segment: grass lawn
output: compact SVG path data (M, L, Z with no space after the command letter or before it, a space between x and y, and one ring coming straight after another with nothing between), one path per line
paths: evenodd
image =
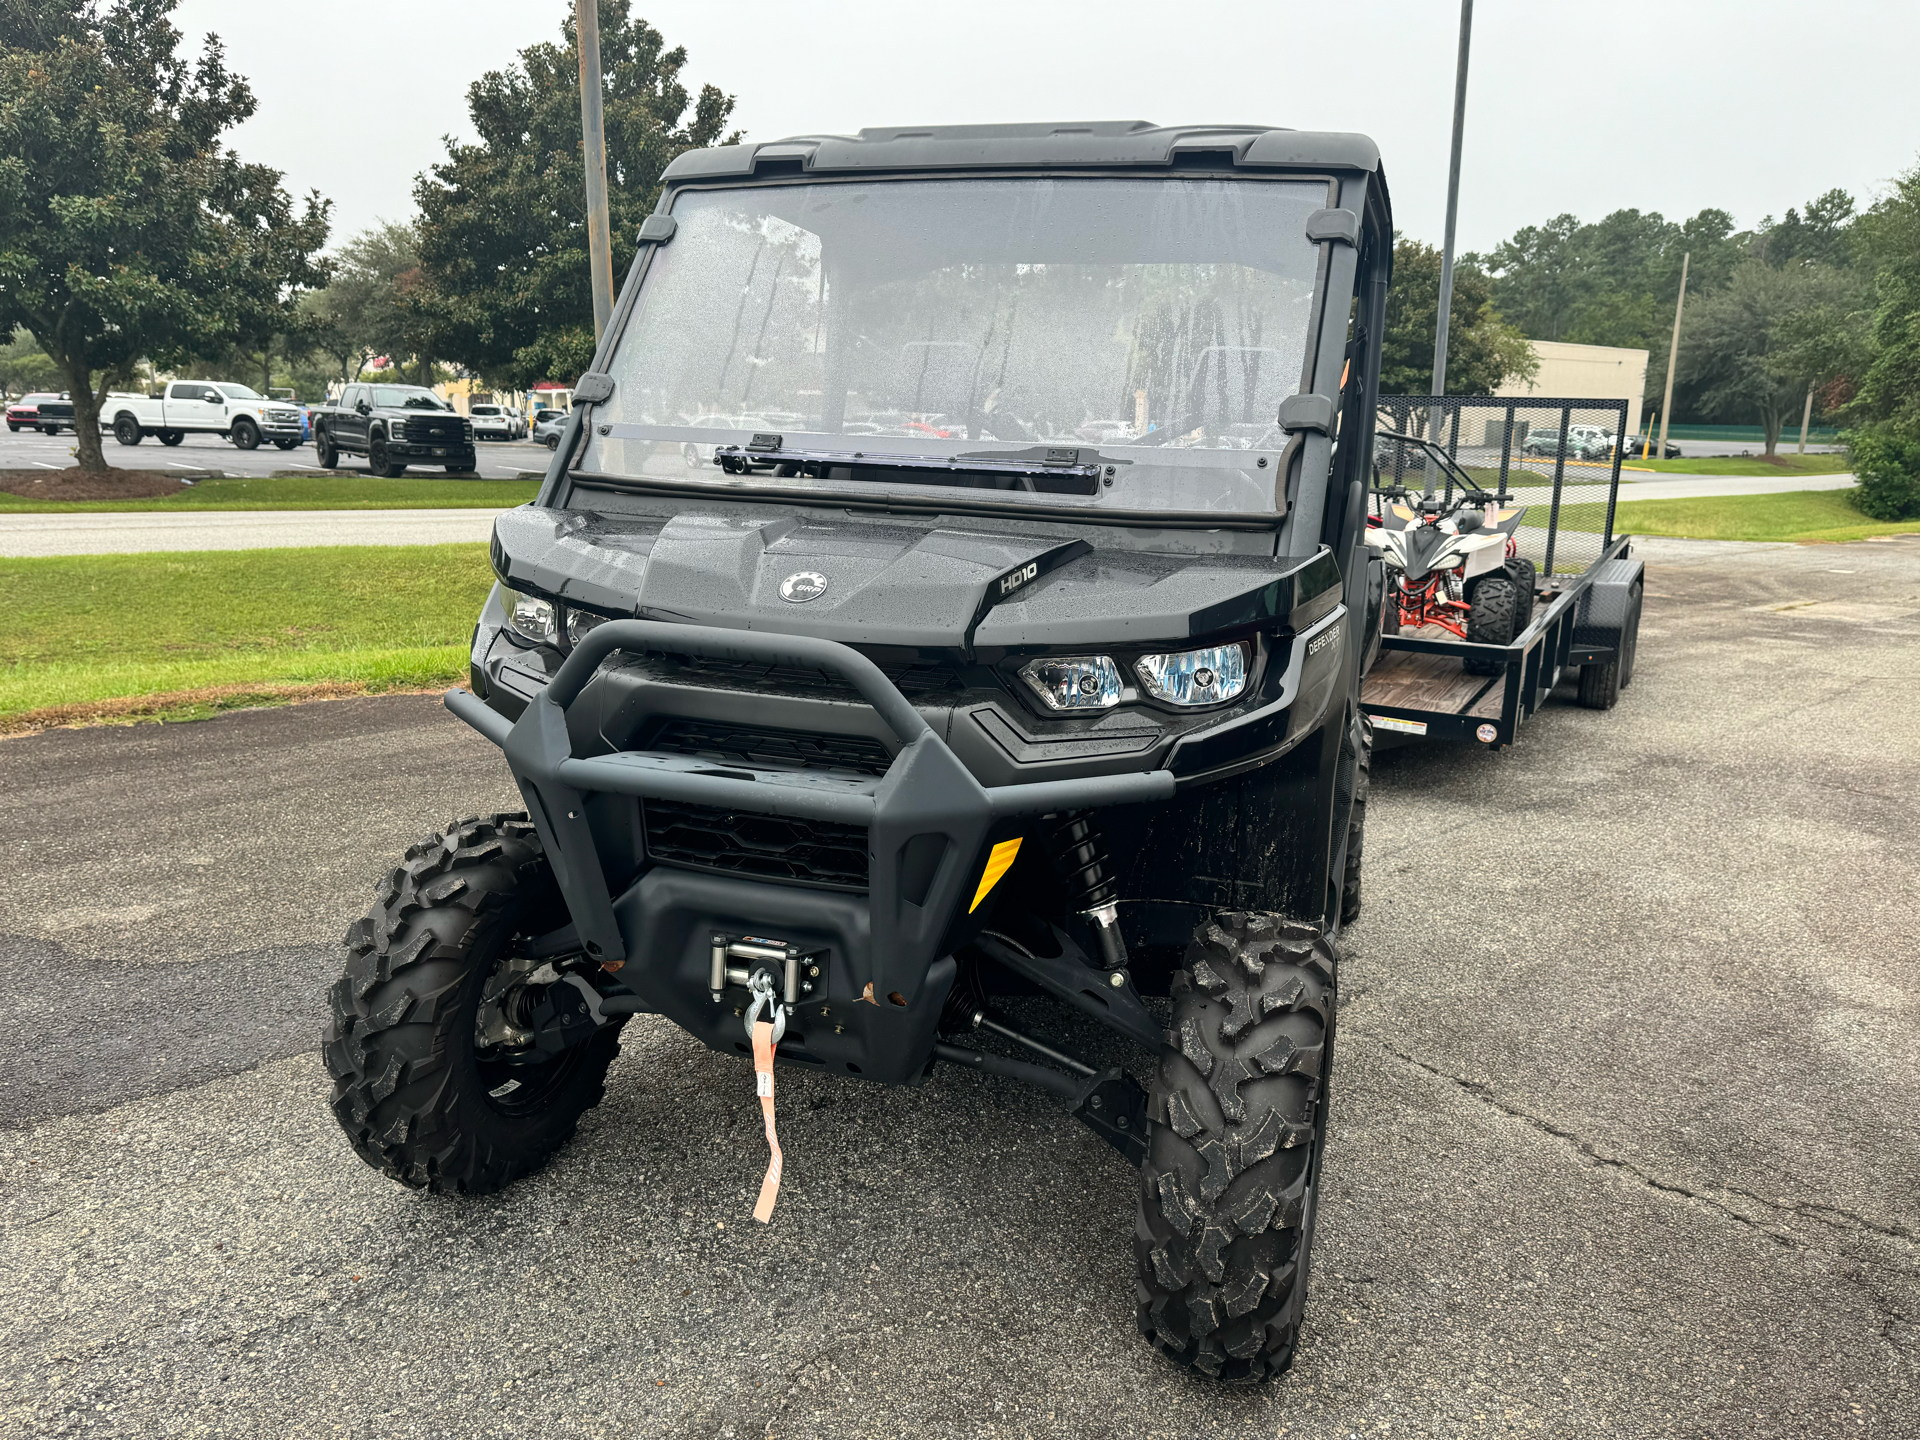
M148 511L463 508L505 508L532 500L539 482L523 481L313 476L292 478L209 478L164 498L58 502L30 499L0 490L0 512L109 512Z
M1889 523L1874 521L1853 507L1848 489L1741 496L1639 501L1622 500L1616 509L1616 533L1737 541L1844 541L1915 532L1919 526L1915 520ZM1563 527L1571 529L1570 518L1564 514Z
M1632 471L1651 471L1655 473L1710 476L1815 475L1848 473L1851 467L1846 453L1796 455L1790 454L1778 455L1771 461L1762 456L1742 457L1687 457L1660 460L1632 458L1623 462L1624 477Z
M143 715L193 715L265 698L435 687L456 683L466 674L469 635L493 579L483 543L417 547L346 547L0 559L0 592L8 596L8 623L0 632L0 734L49 723Z

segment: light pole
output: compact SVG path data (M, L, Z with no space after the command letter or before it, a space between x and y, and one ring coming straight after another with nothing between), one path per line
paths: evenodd
M1678 356L1678 346L1690 256L1685 252L1677 299L1663 399L1659 440L1656 449L1656 459L1665 459L1674 384L1674 374Z
M1445 386L1460 174L1463 139L1473 0L1462 0L1444 234L1442 271L1430 393L1437 396L1446 394Z
M600 57L598 31L597 0L574 0L580 82L587 221L595 335L597 345L610 319L613 299Z

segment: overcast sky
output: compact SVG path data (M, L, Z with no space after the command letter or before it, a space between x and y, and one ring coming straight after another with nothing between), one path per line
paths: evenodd
M1457 0L1159 0L941 0L637 0L635 8L687 54L689 90L709 81L739 98L734 120L752 140L882 125L1141 118L1164 124L1226 121L1366 132L1380 144L1401 231L1440 242L1458 19ZM1709 205L1728 209L1744 228L1838 185L1862 198L1914 159L1921 140L1921 8L1912 0L1584 0L1481 0L1476 6L1459 229L1462 249L1486 249L1518 228L1568 210L1588 220L1627 206L1681 218ZM293 190L316 188L335 202L336 240L376 221L410 215L412 178L444 153L444 135L469 137L465 87L536 40L556 38L570 0L183 0L177 21L191 40L214 30L260 97L259 113L234 138L241 155L283 169Z

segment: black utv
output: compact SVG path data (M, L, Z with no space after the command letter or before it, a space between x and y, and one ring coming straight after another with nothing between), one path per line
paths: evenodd
M658 1013L726 1055L745 1055L754 1016L779 1017L778 1062L868 1083L915 1084L945 1063L1038 1084L1138 1165L1138 1318L1143 1335L1178 1363L1223 1380L1263 1380L1287 1368L1298 1342L1319 1184L1339 977L1338 928L1356 913L1369 742L1357 690L1381 628L1362 537L1393 226L1376 147L1361 136L1269 129L1107 123L872 130L694 151L676 159L536 502L499 516L490 550L496 576L453 713L500 746L527 810L463 820L412 848L353 927L325 1048L336 1114L361 1157L409 1187L490 1192L541 1165L598 1099L626 1017ZM1038 996L1081 1013L1140 1048L1138 1067L1095 1068L1038 1023Z

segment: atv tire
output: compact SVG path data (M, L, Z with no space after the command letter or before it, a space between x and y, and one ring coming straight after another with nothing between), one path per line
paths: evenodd
M1172 983L1172 1027L1151 1088L1149 1153L1142 1167L1136 1222L1137 1320L1144 1337L1178 1365L1219 1380L1259 1384L1283 1373L1292 1362L1300 1335L1326 1116L1326 1085L1336 1010L1337 948L1315 928L1252 913L1225 913L1200 929Z
M601 1100L605 1075L618 1050L619 1023L608 1024L546 1062L515 1060L505 1047L482 1049L475 1032L483 988L517 936L545 934L566 923L565 908L533 827L523 813L470 818L408 849L405 862L378 885L373 909L348 929L346 974L330 990L332 1020L323 1040L323 1059L334 1081L332 1109L361 1159L407 1186L441 1192L490 1194L536 1168L573 1135L579 1116Z
M1519 591L1514 634L1517 636L1526 630L1532 619L1536 603L1536 587L1537 573L1535 563L1530 559L1516 557L1505 560L1503 568L1508 576L1513 579Z
M1469 594L1470 608L1465 628L1467 641L1477 644L1506 645L1521 631L1520 615L1523 602L1520 587L1504 570L1480 576ZM1502 662L1473 657L1463 659L1464 672L1475 675L1497 675L1503 668Z
M1372 719L1363 711L1358 719L1359 740L1355 763L1353 798L1350 812L1341 901L1340 921L1343 928L1358 919L1361 903L1362 861L1365 814L1370 785L1371 751L1373 739Z

